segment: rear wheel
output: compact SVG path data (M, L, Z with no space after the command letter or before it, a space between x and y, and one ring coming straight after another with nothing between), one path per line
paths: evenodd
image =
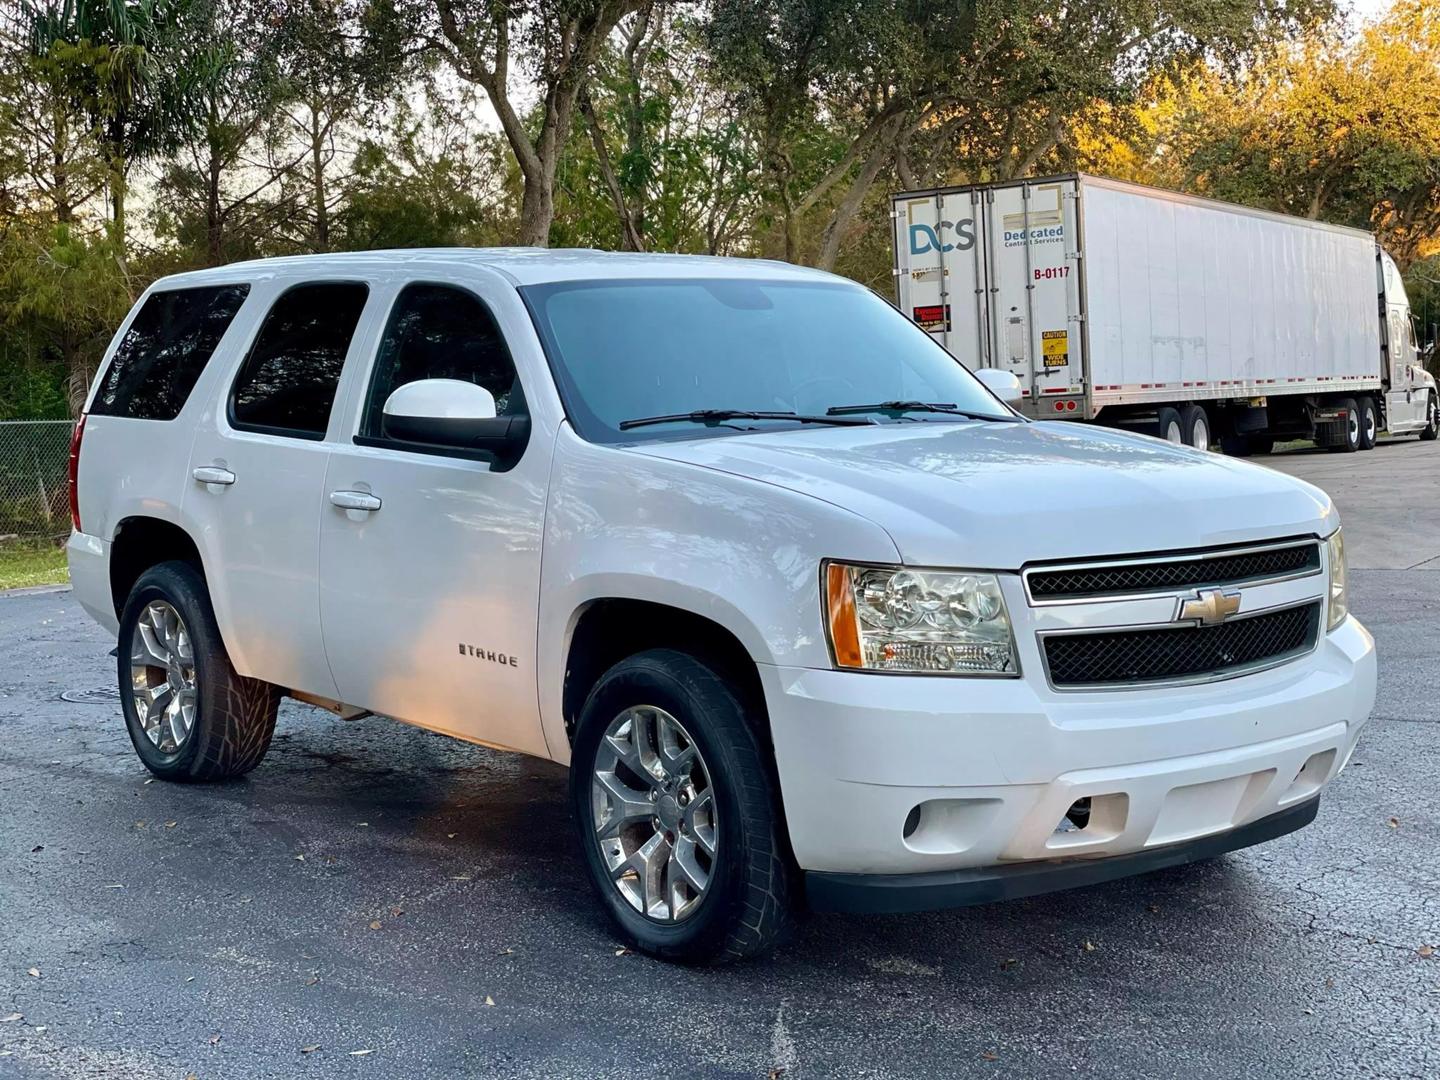
M1378 423L1377 409L1372 398L1362 397L1357 402L1359 421L1359 450L1366 451L1373 449L1376 444Z
M1156 417L1156 429L1155 434L1160 438L1177 445L1181 445L1186 442L1181 415L1176 409L1167 406L1158 409Z
M1339 423L1340 432L1329 445L1329 449L1334 452L1349 453L1358 451L1360 447L1360 420L1358 407L1355 399L1342 399L1337 404L1337 408L1345 412L1345 419Z
M665 958L710 963L727 961L766 952L789 923L789 868L782 849L777 800L769 769L743 704L720 677L697 658L672 650L649 650L618 663L601 678L587 700L576 731L571 764L571 798L587 869L600 899L625 939L640 950Z
M1209 450L1212 439L1211 429L1207 413L1202 406L1192 404L1184 407L1180 415L1184 443L1197 449Z
M126 603L119 625L118 675L126 726L138 756L149 770L160 779L184 782L220 780L245 774L262 761L273 735L280 694L278 687L235 673L218 631L203 576L189 563L168 561L141 574Z
M1436 395L1432 392L1428 395L1426 419L1426 425L1419 435L1422 441L1434 441L1440 434L1440 405L1437 405Z

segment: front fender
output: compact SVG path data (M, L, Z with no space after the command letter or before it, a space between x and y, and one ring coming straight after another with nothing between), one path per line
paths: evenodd
M558 757L567 746L562 703L566 659L573 628L586 606L601 599L631 599L666 605L709 619L734 635L757 663L798 667L830 667L821 614L820 560L835 556L875 562L898 562L898 552L887 534L874 523L840 507L777 486L689 464L587 443L565 426L557 440L545 525L537 651L538 696L547 743Z

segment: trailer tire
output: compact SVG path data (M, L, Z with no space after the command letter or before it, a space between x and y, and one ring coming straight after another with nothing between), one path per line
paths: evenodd
M1357 404L1354 399L1346 398L1336 402L1337 407L1346 412L1346 418L1340 429L1338 436L1328 447L1332 452L1351 453L1360 450L1360 433L1361 427Z
M1167 406L1157 409L1155 436L1177 445L1182 445L1186 442L1185 437L1185 429L1182 423L1181 415L1176 409Z
M1369 397L1362 397L1357 401L1359 420L1359 450L1364 451L1372 450L1376 444L1378 424L1378 418L1376 406L1373 399Z
M1420 439L1424 441L1434 441L1440 434L1440 407L1437 403L1436 395L1432 392L1428 394L1426 427L1420 432Z
M1196 449L1209 450L1213 439L1213 434L1208 415L1203 407L1197 404L1191 404L1184 407L1180 415L1184 443Z

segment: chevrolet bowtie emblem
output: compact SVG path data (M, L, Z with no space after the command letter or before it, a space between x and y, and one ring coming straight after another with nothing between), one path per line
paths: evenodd
M1182 600L1176 621L1196 621L1203 625L1218 625L1239 611L1241 604L1241 594L1237 590L1203 589L1197 591L1196 597L1192 599Z

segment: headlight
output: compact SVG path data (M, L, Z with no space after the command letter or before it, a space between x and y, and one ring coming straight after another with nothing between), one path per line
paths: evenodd
M878 671L964 675L1018 676L1018 663L1008 616L997 578L992 574L957 571L918 570L828 563L825 568L828 624L834 662L837 667Z
M1329 597L1327 630L1333 630L1343 622L1348 613L1348 601L1347 572L1342 532L1339 528L1326 540L1329 577Z

